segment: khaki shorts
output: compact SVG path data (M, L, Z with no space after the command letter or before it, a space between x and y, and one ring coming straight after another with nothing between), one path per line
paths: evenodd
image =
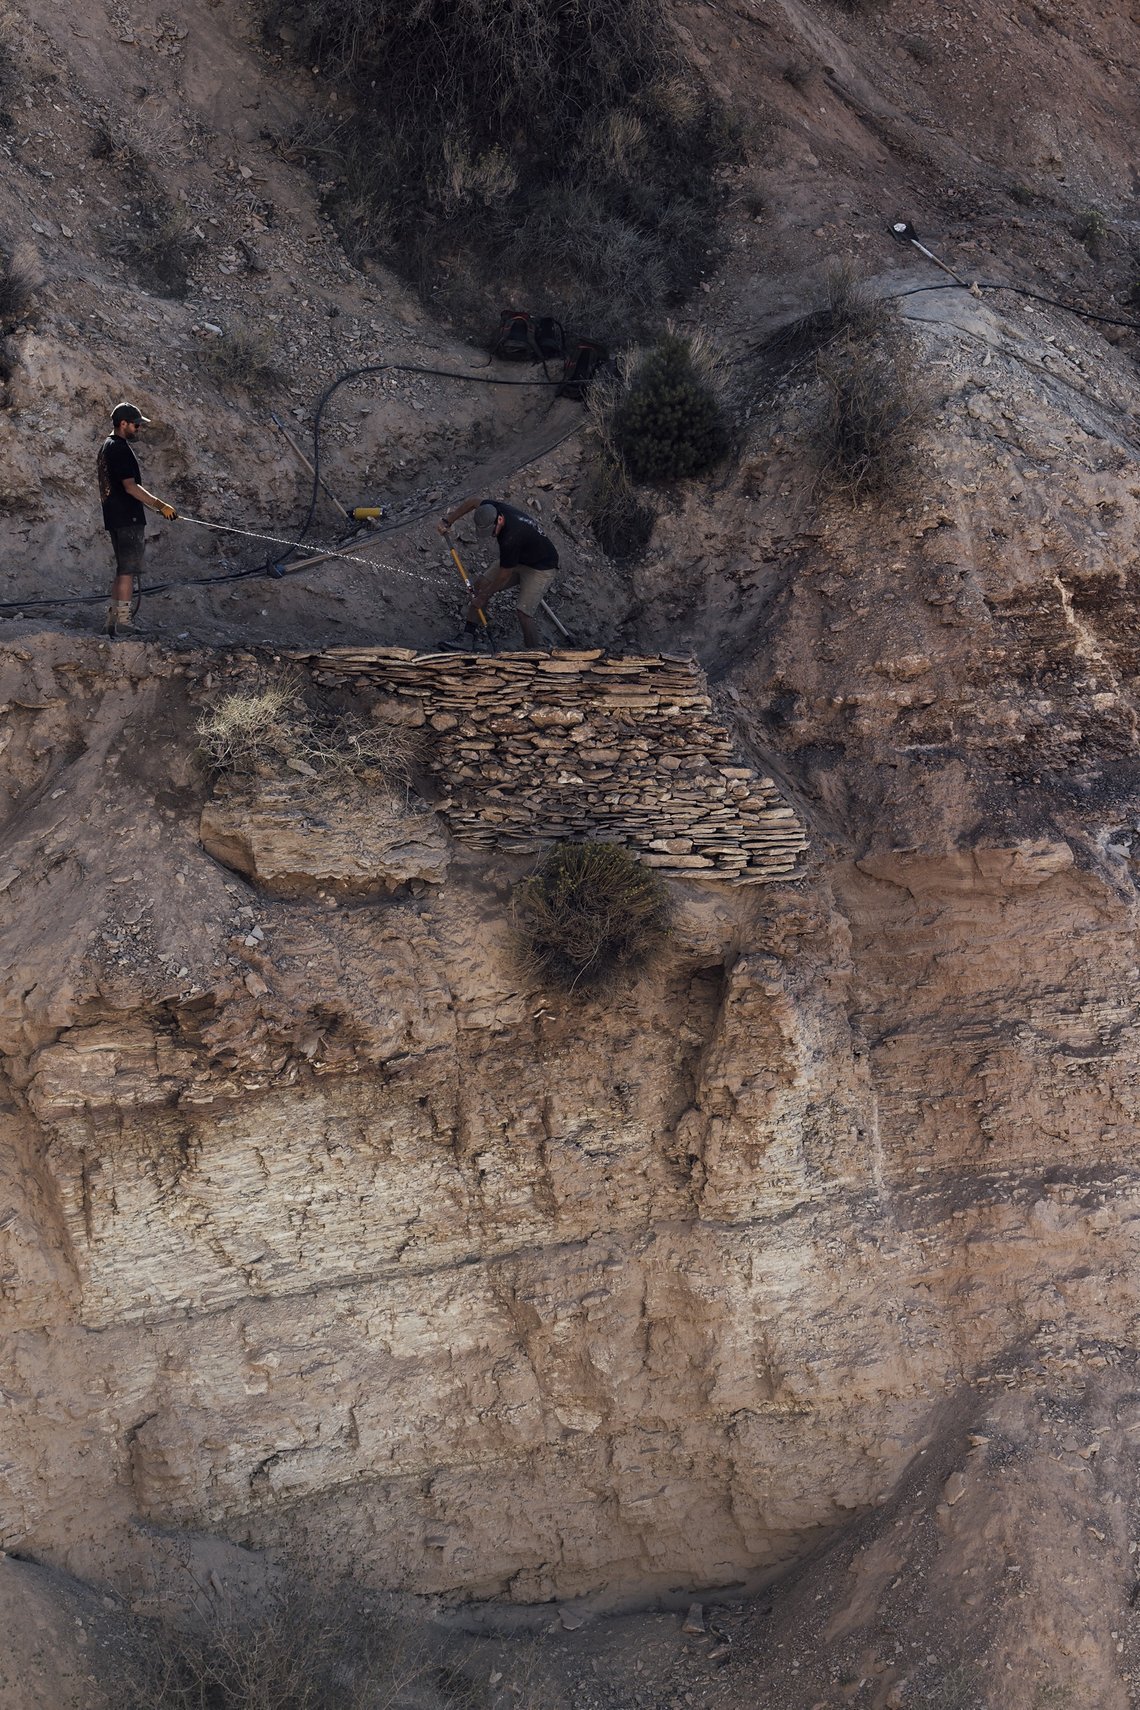
M542 569L522 566L517 572L518 580L517 610L528 616L534 616L542 599L558 572L553 568Z

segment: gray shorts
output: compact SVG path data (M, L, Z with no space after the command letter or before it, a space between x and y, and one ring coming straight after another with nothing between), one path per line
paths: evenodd
M138 577L142 574L145 546L145 524L136 524L109 531L111 542L115 557L117 575Z
M517 610L532 617L536 614L540 603L558 572L553 568L544 569L529 567L522 567L517 571L518 579Z

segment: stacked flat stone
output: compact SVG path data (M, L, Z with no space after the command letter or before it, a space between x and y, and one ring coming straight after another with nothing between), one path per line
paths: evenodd
M455 838L468 845L525 850L540 841L596 838L626 845L666 877L710 879L741 885L792 879L807 843L800 823L771 780L736 762L727 731L715 721L703 673L693 659L673 655L609 658L600 651L517 652L498 656L349 647L303 656L317 679L416 704L432 737L424 762L449 793L440 806Z

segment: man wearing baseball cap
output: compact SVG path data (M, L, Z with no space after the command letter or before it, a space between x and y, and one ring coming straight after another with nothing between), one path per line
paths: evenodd
M132 445L141 426L150 424L136 405L123 401L111 412L112 432L100 447L97 460L97 474L104 524L110 535L116 566L105 630L110 637L132 627L131 603L136 579L141 578L145 547L145 505L158 511L168 520L176 518L176 509L141 486L141 471Z
M557 549L528 514L503 500L470 498L443 515L436 531L445 536L456 521L473 511L476 534L480 540L496 539L499 547L499 569L488 572L476 583L466 615L464 628L456 639L442 644L452 650L473 651L479 640L479 612L492 595L514 585L518 588L516 613L526 648L539 651L543 644L534 616L560 565Z

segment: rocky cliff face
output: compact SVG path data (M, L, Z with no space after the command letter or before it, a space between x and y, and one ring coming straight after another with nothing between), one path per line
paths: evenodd
M521 1602L750 1585L806 1559L735 1643L751 1674L691 1680L671 1652L660 1668L664 1703L682 1678L709 1710L770 1696L789 1706L971 1702L1021 1709L1135 1702L1137 1080L1137 423L1133 335L1009 293L956 291L881 236L883 215L907 210L964 273L1128 318L1135 211L1129 152L1136 24L1124 8L828 8L688 7L677 24L730 101L771 116L726 182L726 258L698 301L741 375L741 459L663 503L650 550L633 568L604 561L581 514L589 476L569 419L403 377L342 394L326 425L326 473L346 498L405 498L412 521L326 572L162 594L148 608L159 640L108 647L90 636L87 611L4 624L0 732L0 1546L106 1585L137 1586L163 1541L201 1530L242 1543L327 1552L374 1586ZM145 468L184 510L251 528L223 563L205 536L166 530L154 545L179 574L253 564L303 500L303 475L200 353L246 314L271 325L300 416L331 374L372 353L470 363L384 273L348 262L279 140L317 88L270 64L246 14L190 9L191 37L143 7L124 41L86 8L0 20L19 78L0 211L41 267L36 323L17 329L0 456L6 600L101 587L105 568L85 473L96 416L125 389L164 404ZM566 525L558 610L584 642L699 658L744 767L777 778L807 830L811 862L792 886L729 887L675 878L675 934L646 976L604 998L554 996L519 967L507 907L526 854L463 843L433 806L280 776L216 789L196 752L197 710L223 680L292 649L426 645L463 597L413 519L486 479ZM899 303L929 409L891 496L851 501L820 483L812 446L819 400L807 371L774 376L753 346L812 306L831 257L854 256ZM94 126L126 126L202 231L186 300L147 296L116 254L128 189ZM579 1691L576 1706L641 1704L620 1682L609 1700ZM224 650L265 638L258 662Z

